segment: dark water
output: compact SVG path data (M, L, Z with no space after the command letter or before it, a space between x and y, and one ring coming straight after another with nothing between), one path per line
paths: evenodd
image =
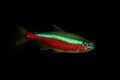
M80 6L76 3L70 3L67 1L53 2L50 1L43 3L45 5L41 5L42 3L38 5L34 5L34 7L30 4L23 4L22 7L19 7L19 5L15 6L18 8L15 10L14 11L13 22L8 29L9 34L8 39L8 62L11 64L23 64L21 65L33 64L42 68L47 68L48 70L52 68L57 69L72 68L79 67L82 65L95 65L97 64L96 57L96 49L90 52L83 54L69 54L63 53L61 54L57 53L53 53L52 50L45 51L41 51L38 49L40 49L39 45L35 42L34 41L30 41L18 47L14 46L14 43L19 37L20 36L17 30L18 29L18 25L20 25L27 29L28 31L33 32L38 31L36 32L54 31L54 29L52 26L52 24L56 24L58 26L62 29L68 32L80 35L91 41L96 44L96 30L95 15L93 8L86 7Z

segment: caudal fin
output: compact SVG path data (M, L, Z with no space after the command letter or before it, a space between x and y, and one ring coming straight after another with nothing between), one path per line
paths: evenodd
M19 25L18 30L21 36L21 38L19 38L19 40L14 43L16 44L14 45L19 46L27 42L28 41L25 37L25 34L29 32L28 31L22 27L20 26Z
M20 26L19 26L18 30L21 35L24 36L28 31L24 28Z

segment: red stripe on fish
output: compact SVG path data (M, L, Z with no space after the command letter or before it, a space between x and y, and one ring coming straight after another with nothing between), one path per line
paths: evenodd
M74 45L76 44L72 45L74 44L69 44L65 42L51 38L47 38L38 36L33 35L35 34L28 33L25 35L26 39L30 40L28 39L31 39L36 40L43 43L44 44L51 48L56 49L67 51L84 51L85 50L85 46L83 45Z

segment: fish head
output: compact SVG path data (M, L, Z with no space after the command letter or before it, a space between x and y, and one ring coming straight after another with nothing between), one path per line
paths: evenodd
M85 51L87 52L93 50L95 47L94 43L93 43L89 41L84 41L83 44L85 47Z

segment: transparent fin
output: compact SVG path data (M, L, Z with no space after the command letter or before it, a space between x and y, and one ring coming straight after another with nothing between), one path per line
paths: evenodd
M46 47L41 47L40 50L50 50Z
M21 38L17 41L15 43L16 46L19 46L27 42L29 40L27 40L23 37Z
M28 31L22 27L20 26L18 26L18 30L21 36L18 41L15 42L15 45L18 46L19 46L27 42L29 40L26 40L24 36L25 36L25 35Z
M20 34L24 36L28 31L22 27L21 26L17 26L20 28L18 30Z
M56 30L62 32L66 32L58 27L59 26L54 25L53 26Z
M39 46L40 46L40 50L49 50L49 48L45 45L41 43L36 41Z

